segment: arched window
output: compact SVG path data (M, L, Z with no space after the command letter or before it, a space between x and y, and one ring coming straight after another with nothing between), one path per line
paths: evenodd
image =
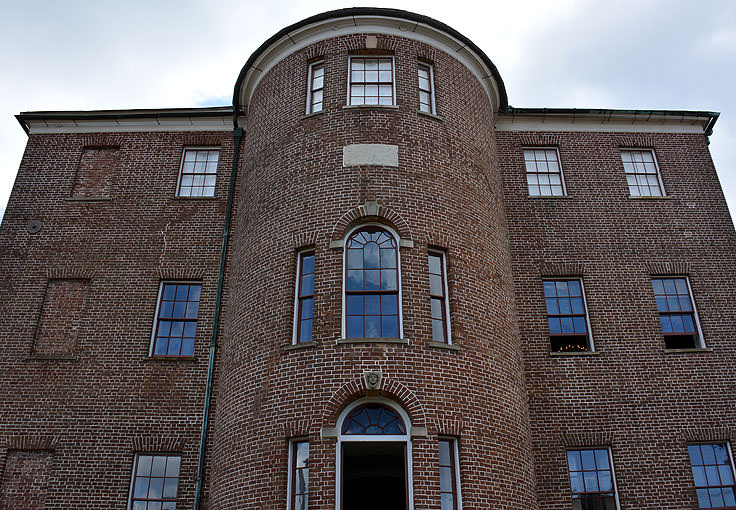
M345 262L345 326L346 338L399 338L401 333L400 320L400 293L398 239L387 229L376 225L362 226L350 233L345 244L346 253Z
M360 399L349 405L338 420L337 470L337 509L342 510L370 509L403 510L413 509L412 476L412 460L409 416L399 406L385 398Z
M342 427L342 433L348 435L402 435L406 434L405 425L397 413L393 410L379 404L366 404L355 409L346 417Z

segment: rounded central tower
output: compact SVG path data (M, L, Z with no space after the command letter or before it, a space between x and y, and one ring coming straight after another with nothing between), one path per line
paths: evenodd
M211 508L291 509L422 508L537 508L525 388L516 321L509 249L494 133L494 112L507 105L502 81L491 61L467 38L435 20L398 10L355 8L321 14L284 29L261 46L247 62L236 83L234 101L245 136L227 283L227 308L216 392L210 497Z

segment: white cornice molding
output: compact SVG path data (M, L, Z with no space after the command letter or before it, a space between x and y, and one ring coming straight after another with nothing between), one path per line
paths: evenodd
M500 131L514 131L527 132L531 131L546 132L615 132L638 133L695 133L703 134L704 130L710 119L706 117L688 117L676 118L660 116L615 115L611 116L587 115L518 115L498 114L495 121L495 130Z
M75 119L37 119L25 121L30 134L92 133L129 132L162 132L166 131L179 132L232 131L232 115L215 115L206 117L177 117L173 118L157 117L132 119L128 118L92 119L79 118Z
M322 21L303 27L284 36L262 52L247 72L240 90L240 104L246 111L256 87L266 73L286 57L312 44L336 37L363 33L368 34L383 34L401 37L425 43L454 57L473 73L485 90L494 111L498 109L500 102L499 88L492 72L479 56L459 40L442 31L425 24L400 18L381 16L352 16Z

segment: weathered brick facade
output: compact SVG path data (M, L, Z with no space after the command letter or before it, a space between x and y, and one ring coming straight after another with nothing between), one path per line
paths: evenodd
M358 9L331 13L285 29L252 57L239 77L234 106L244 138L236 148L228 109L108 112L39 112L19 115L30 136L0 232L1 341L0 370L0 508L127 508L136 453L181 456L176 509L193 509L209 358L214 353L213 387L200 508L286 509L289 504L289 440L309 440L309 509L334 509L341 492L339 418L350 404L377 397L401 407L409 420L406 463L413 509L441 510L438 438L454 438L457 444L462 509L562 509L571 507L566 449L611 448L620 509L698 509L687 445L736 441L734 290L735 233L706 144L704 112L685 112L679 124L660 111L653 120L634 114L549 112L510 110L497 70L470 41L438 22L399 11ZM344 239L354 226L376 223L390 228L399 240L402 338L350 341L344 330ZM542 279L577 277L583 281L594 350L582 353L551 353ZM161 281L201 283L194 356L173 357L151 355ZM655 276L688 276L706 347L687 350L666 349L650 280ZM395 64L395 106L346 107L350 55L392 56ZM176 197L184 148L220 149L215 197ZM523 148L557 148L566 185L565 197L528 197ZM623 147L654 149L666 197L631 198L619 153ZM445 251L452 345L433 343L427 259L430 248ZM297 253L304 248L315 253L313 341L294 344ZM322 60L325 72L323 112L305 116L309 64ZM436 116L418 112L417 62L433 64ZM398 156L397 164L351 164L344 147L358 144L366 148L390 146ZM209 346L216 312L223 231L229 228L215 352ZM381 372L380 390L369 389L365 372ZM233 162L232 226L225 222Z

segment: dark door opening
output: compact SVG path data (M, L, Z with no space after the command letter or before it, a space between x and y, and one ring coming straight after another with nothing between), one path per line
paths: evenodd
M402 442L343 442L342 447L342 510L408 510L406 464L406 444Z

